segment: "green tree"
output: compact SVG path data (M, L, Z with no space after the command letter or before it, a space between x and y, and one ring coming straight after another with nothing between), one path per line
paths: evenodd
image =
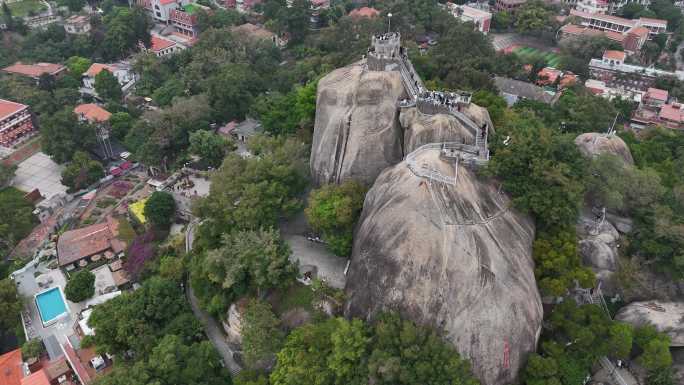
M95 89L98 95L102 98L107 101L115 101L117 102L121 100L123 95L122 93L121 86L118 81L115 75L108 70L101 70L95 77Z
M124 139L128 132L131 128L133 126L134 120L129 113L125 112L116 112L111 115L109 122L114 137L121 140Z
M4 334L20 325L20 319L19 314L23 308L23 305L13 281L9 279L0 280L0 306L3 310L0 314L0 335Z
M241 64L229 64L219 69L213 78L208 91L212 106L216 112L216 115L219 120L228 121L237 119L242 121L249 109L259 85L256 81L256 75L247 65Z
M38 338L34 338L25 342L21 347L22 357L26 360L33 358L39 358L45 350L42 340Z
M245 294L250 290L255 289L260 293L264 290L276 287L285 287L292 282L297 272L297 268L288 260L291 252L288 246L280 237L278 231L271 229L266 230L261 229L254 231L235 231L223 236L221 247L208 251L203 258L199 256L195 258L191 277L193 286L204 306L214 314L221 314L227 310L225 299L233 299Z
M535 240L533 250L533 257L535 261L535 275L539 283L540 292L544 295L561 296L566 294L568 289L574 286L574 280L578 281L582 287L593 287L595 282L594 274L587 268L582 266L577 248L576 235L571 229L552 234L540 233Z
M494 14L492 21L494 30L495 29L498 31L503 31L508 30L512 24L513 20L512 15L508 12L502 11Z
M574 137L562 136L547 128L536 118L527 113L517 114L508 112L505 120L505 124L497 129L497 139L492 141L493 155L487 169L502 180L504 189L513 196L513 203L516 207L533 215L540 228L561 227L574 223L583 198L584 188L582 180L584 175L584 161L573 142ZM509 135L511 139L509 145L503 145L501 141Z
M106 59L112 60L125 57L131 51L136 48L140 41L146 46L150 45L150 32L151 22L144 9L140 7L135 7L130 9L126 7L115 7L112 12L104 17L104 26L105 32L102 45Z
M82 151L76 151L72 160L62 172L61 177L61 182L75 191L87 187L104 177L105 173L101 163L90 158L88 154Z
M191 133L189 139L190 143L189 150L190 152L199 156L206 165L215 168L220 166L226 154L230 151L234 150L235 146L231 140L207 130L198 130L198 131Z
M306 185L308 166L307 149L305 145L292 138L275 138L258 136L251 139L248 146L255 157L244 158L231 152L225 159L222 166L213 174L210 195L199 202L196 211L198 215L206 219L201 228L207 240L217 241L222 233L235 229L257 229L264 226L275 226L282 216L292 214L302 206L300 196Z
M313 230L322 233L331 251L337 255L344 257L350 255L352 246L352 238L354 227L363 207L366 188L354 180L349 180L339 185L326 185L317 190L311 192L308 206L305 210L306 217Z
M160 258L159 275L164 279L171 281L177 282L181 282L185 273L185 266L184 259L182 258L167 255Z
M109 374L97 377L94 383L98 385L116 385L139 384L172 385L178 384L197 385L228 385L232 383L228 372L222 367L219 355L209 341L188 343L182 336L170 334L165 336L153 347L149 358L136 357L136 361L131 365L117 362L114 370Z
M155 191L148 199L145 204L144 211L145 218L149 220L152 225L158 228L163 229L169 228L174 218L176 207L174 198L170 193L163 191Z
M273 312L269 303L260 300L252 299L248 304L243 315L241 325L242 347L243 349L245 362L248 367L257 367L262 362L273 356L281 347L283 340L283 334L279 327L279 321Z
M633 343L633 328L631 325L619 322L614 322L609 329L610 344L612 347L611 355L618 358L625 359L629 359Z
M66 108L50 116L41 120L41 129L42 149L58 163L63 163L71 160L75 153L80 150L86 150L96 143L95 136L95 130L88 123L79 121L76 116L70 108Z
M73 302L81 302L93 296L95 292L94 281L95 283L95 275L88 270L83 269L75 273L67 283L65 290L65 295L67 299Z
M8 165L4 163L0 163L0 189L4 188L14 178L17 167L16 165Z
M328 358L328 366L334 374L336 378L335 384L365 384L367 379L367 370L364 366L360 364L367 355L371 338L367 336L367 332L366 327L362 321L357 319L350 321L342 321L338 318L338 326L333 332L330 337L332 345L332 351Z
M33 214L34 207L24 197L25 193L11 187L0 189L0 210L3 214L3 219L0 223L0 252L7 253L22 239L30 233L37 222Z
M542 2L538 1L531 1L526 3L516 11L516 19L515 24L516 30L520 33L538 33L547 28L551 25L551 18L552 14Z
M66 5L69 9L70 11L75 12L80 12L86 4L86 0L63 0L59 1L60 5Z
M67 59L66 63L65 63L71 75L78 77L85 73L92 64L91 60L87 58L78 56L72 56Z
M88 323L96 332L92 340L98 351L121 355L130 350L136 355L136 359L143 360L148 356L163 336L173 334L178 336L187 344L199 341L203 336L200 323L190 312L183 294L177 283L161 279L160 277L153 277L144 281L141 288L132 292L127 292L94 308Z
M479 91L473 94L472 102L482 107L486 108L495 127L497 127L503 123L504 113L507 107L506 101L500 96L492 92L482 90L484 91Z

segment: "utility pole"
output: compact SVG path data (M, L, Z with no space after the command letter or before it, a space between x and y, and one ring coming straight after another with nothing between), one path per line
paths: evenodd
M393 15L391 14L393 13L388 13L388 34L391 30L391 19Z

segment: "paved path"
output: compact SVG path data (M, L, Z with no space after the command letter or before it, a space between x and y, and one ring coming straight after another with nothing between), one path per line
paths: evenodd
M344 272L347 262L346 258L337 257L327 250L324 244L309 241L305 236L293 234L283 234L283 237L287 242L292 250L290 260L298 262L300 266L303 265L313 265L317 267L317 276L323 280L331 287L340 289L344 289L346 279Z
M222 357L225 364L232 374L234 375L238 373L242 370L241 366L236 362L233 356L234 352L229 346L221 329L215 320L209 315L201 309L189 283L186 283L186 293L193 312L197 319L199 319L207 336Z
M189 282L186 282L185 286L186 290L186 294L192 310L196 318L200 321L203 326L205 333L216 349L223 358L223 362L233 375L239 373L242 369L240 365L234 360L234 352L228 344L221 328L213 317L212 317L203 310L201 308ZM194 233L197 223L194 219L188 225L186 233L186 251L189 252L192 248L192 244L194 240Z

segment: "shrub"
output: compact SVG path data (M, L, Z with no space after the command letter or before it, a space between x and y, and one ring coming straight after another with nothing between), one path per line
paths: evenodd
M74 274L70 280L67 283L65 290L65 294L67 299L73 302L80 302L93 296L95 291L94 285L95 279L95 275L87 270L81 270Z

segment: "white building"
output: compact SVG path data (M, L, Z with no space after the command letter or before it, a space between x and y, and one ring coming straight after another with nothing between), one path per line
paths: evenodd
M80 91L93 95L96 95L95 88L95 78L101 71L105 70L111 72L117 79L122 88L122 90L125 94L135 83L135 76L130 66L126 63L117 63L109 64L93 63L87 71L82 76L83 83L84 87Z
M64 23L64 27L67 33L74 34L87 34L91 29L91 25L88 17L81 15L75 15L66 19Z
M449 2L448 1L447 6L448 11L455 17L464 22L472 22L475 26L477 30L485 34L489 32L491 24L492 14L489 12L467 5L459 5Z

